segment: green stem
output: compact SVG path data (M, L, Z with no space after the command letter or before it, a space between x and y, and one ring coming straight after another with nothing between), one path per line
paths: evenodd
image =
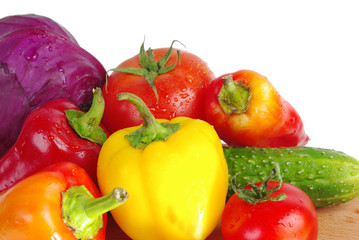
M85 204L85 209L86 213L89 218L93 218L101 215L117 207L127 200L128 196L128 194L126 190L121 188L115 188L111 193L96 199L89 201Z
M180 125L179 123L175 124L159 123L152 114L147 106L142 100L142 99L135 95L130 93L119 93L117 96L118 100L126 100L130 102L135 105L139 112L143 120L143 126L134 132L126 136L132 146L138 148L144 148L149 144L155 141L163 141L167 139L171 135L179 129Z
M167 66L166 65L171 55L174 43L180 41L174 40L171 44L166 53L156 62L153 55L153 51L150 47L146 52L144 46L144 41L142 44L140 50L139 57L139 61L142 68L113 68L108 71L114 71L132 74L142 76L144 77L151 87L156 96L157 101L156 104L158 104L158 95L157 90L154 83L155 79L157 76L168 72L174 69L177 64L180 60L180 52L181 51L177 50L177 58L175 63Z
M235 174L232 178L231 181L231 185L233 190L236 194L239 197L245 201L252 204L269 200L274 201L279 201L283 200L287 197L284 193L276 197L270 197L270 195L281 188L283 182L282 177L280 173L280 168L278 163L274 163L275 167L274 167L266 180L259 187L256 185L251 181L250 180L248 185L252 188L249 190L241 188L236 185L236 176L239 174ZM268 187L268 182L274 178L277 175L279 183L278 186L275 187L269 190Z
M103 226L102 214L103 214L117 207L123 203L128 199L128 193L123 188L116 188L109 194L99 198L95 199L83 184L82 186L74 186L70 188L62 194L62 217L66 225L73 230L75 236L79 239L91 239L95 237Z
M229 115L232 114L239 114L247 111L249 107L249 103L251 96L251 91L248 85L243 84L243 82L239 81L233 81L233 75L228 75L223 77L222 76L223 85L217 97L220 104L225 113Z
M93 98L92 105L88 112L84 113L80 111L71 109L72 110L64 110L69 124L74 131L82 138L87 139L98 144L102 145L107 138L107 134L99 125L101 121L104 112L105 104L103 97L101 88L97 88L92 92L94 93Z

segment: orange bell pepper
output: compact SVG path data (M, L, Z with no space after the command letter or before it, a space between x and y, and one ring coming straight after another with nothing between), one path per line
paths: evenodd
M107 222L107 217L106 212L118 206L129 197L125 189L117 188L110 194L100 198L100 193L91 179L84 169L73 163L67 162L60 162L22 180L12 187L0 193L0 240L29 240L34 239L39 240L60 239L65 240L88 239L105 239L105 229Z

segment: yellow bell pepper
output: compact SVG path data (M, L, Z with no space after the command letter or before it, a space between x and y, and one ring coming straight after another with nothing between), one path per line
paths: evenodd
M111 192L114 187L120 185L126 189L130 197L125 203L111 212L115 220L122 230L131 238L136 240L147 239L185 240L196 239L205 239L214 229L218 223L224 208L228 186L228 170L220 139L212 126L202 120L180 117L169 120L156 120L142 100L133 94L123 93L118 95L118 100L128 100L137 106L144 120L143 127L139 126L123 129L112 134L104 144L99 155L98 168L98 182L103 195Z

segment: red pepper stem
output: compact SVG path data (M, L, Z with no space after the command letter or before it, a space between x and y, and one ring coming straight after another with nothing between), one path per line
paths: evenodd
M119 188L115 188L112 193L99 198L95 199L84 185L79 186L72 186L66 191L62 193L62 216L65 223L69 228L73 230L75 236L79 239L91 239L95 237L103 226L102 214L103 214L117 207L123 203L128 199L128 194L126 190Z
M248 85L243 84L243 82L239 81L233 81L233 75L227 75L222 77L223 85L217 97L220 104L224 112L229 115L232 114L239 114L247 111L249 107L249 103L251 96L251 91Z
M104 112L105 104L103 97L101 88L97 88L93 90L93 97L92 104L88 112L83 115L79 120L80 124L86 126L88 130L92 132L96 126L98 126L100 123Z
M94 95L93 96L92 106L86 114L80 111L71 109L72 110L64 110L69 124L74 131L82 138L87 139L98 144L102 145L107 138L107 134L99 125L101 121L104 112L105 104L101 88L97 88L93 90Z
M180 126L179 123L175 124L161 123L158 122L142 99L135 95L131 93L124 92L117 95L118 100L126 100L130 102L135 105L139 112L143 120L143 126L134 132L126 136L132 146L138 148L144 148L149 144L155 141L163 141L167 139L171 135L178 130Z
M223 85L225 89L228 93L234 93L236 88L235 84L234 83L232 75L227 75L222 78ZM231 95L231 98L235 99L236 97Z

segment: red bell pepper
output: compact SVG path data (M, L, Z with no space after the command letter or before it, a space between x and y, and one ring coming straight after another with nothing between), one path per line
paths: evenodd
M26 119L16 143L0 158L0 192L12 186L22 179L54 163L62 161L70 161L75 163L84 168L97 184L96 170L98 156L101 148L101 144L107 139L108 133L100 124L104 108L104 101L102 95L101 89L98 88L94 91L93 104L90 109L86 114L80 111L74 103L67 100L52 100L40 108L31 112Z
M48 167L22 180L10 188L0 193L0 239L12 240L25 239L29 240L56 239L68 240L83 239L92 239L105 240L107 218L107 212L115 208L127 200L128 194L125 189L116 188L108 195L102 197L94 183L84 169L73 163L69 162L59 162Z
M206 98L206 120L213 125L218 134L222 140L231 146L284 147L305 145L309 139L304 130L302 120L299 115L289 102L282 98L267 78L254 71L245 70L241 70L234 73L221 76L214 80L209 87Z

